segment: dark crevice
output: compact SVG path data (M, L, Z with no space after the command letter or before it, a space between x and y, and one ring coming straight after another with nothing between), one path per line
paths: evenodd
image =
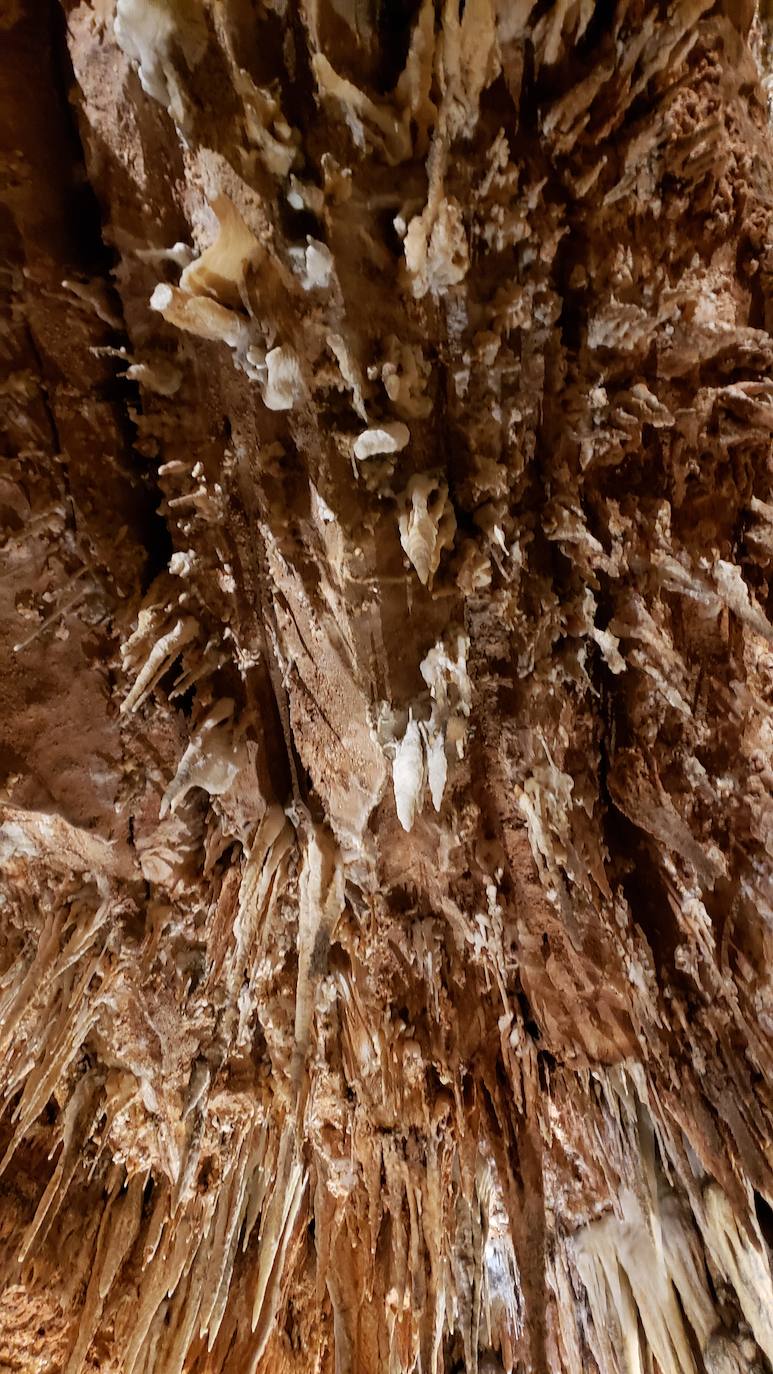
M113 284L112 275L117 264L117 255L104 238L102 213L95 190L88 177L84 150L70 93L76 84L68 47L66 18L56 0L48 0L52 41L50 68L57 106L61 116L61 129L69 150L71 172L62 219L72 230L70 247L76 268L90 280L96 280L107 292L116 319L123 321L122 301ZM141 589L144 593L160 573L166 569L174 548L167 522L160 513L163 496L151 468L143 465L139 485L135 444L137 431L129 410L142 411L142 393L136 383L112 376L101 385L105 400L110 404L117 430L123 441L123 453L118 457L124 474L134 489L135 511L139 536L146 553ZM123 326L115 329L108 342L115 347L128 346L130 341ZM125 512L116 510L113 515L120 524ZM49 406L52 426L56 424L53 410ZM44 362L41 358L41 375L45 376Z
M105 242L102 231L102 218L98 200L87 174L83 149L71 96L75 81L67 40L67 24L64 12L57 0L45 0L49 17L46 23L40 22L41 31L47 28L52 36L49 69L53 90L52 103L56 103L59 114L58 137L67 149L70 175L60 221L69 231L69 250L72 263L90 276L101 278L110 287L110 273L116 262L115 254Z
M163 500L162 494L154 484L150 495L155 497L155 505L145 513L144 545L146 553L146 562L143 570L142 587L143 594L147 591L157 576L166 570L174 550L173 540L166 521L160 513L159 508Z
M681 938L679 926L668 899L668 895L659 866L651 853L647 839L627 817L622 814L610 800L608 807L605 836L609 852L617 857L615 876L620 882L634 920L646 937L656 963L659 976L666 981L673 982L678 976L674 961L675 953Z
M582 37L574 49L573 58L580 62L596 56L596 50L604 39L610 36L618 9L617 0L596 0L594 11Z
M756 1188L754 1194L755 1213L761 1233L771 1255L773 1257L773 1208L768 1201Z
M377 88L382 94L392 90L405 67L412 29L420 8L419 0L377 0L376 21L379 49L379 59L376 77ZM460 17L464 5L460 3Z

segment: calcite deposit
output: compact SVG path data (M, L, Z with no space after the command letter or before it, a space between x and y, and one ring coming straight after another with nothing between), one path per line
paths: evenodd
M0 1372L16 1374L765 1374L773 1360L773 148L768 115L773 21L749 0L88 0L7 0L0 11L0 393L3 405L0 602Z

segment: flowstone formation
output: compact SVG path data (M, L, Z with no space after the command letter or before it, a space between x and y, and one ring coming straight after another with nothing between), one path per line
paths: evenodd
M23 1374L765 1374L773 1360L773 602L773 145L768 125L769 14L744 0L71 0L7 0L0 16L2 314L0 959L0 1372Z

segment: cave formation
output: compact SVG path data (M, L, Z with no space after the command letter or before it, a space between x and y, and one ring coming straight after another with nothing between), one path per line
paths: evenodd
M5 0L0 16L0 387L3 445L0 473L0 1374L769 1374L773 1353L773 301L773 153L768 113L770 8L740 0L31 0Z

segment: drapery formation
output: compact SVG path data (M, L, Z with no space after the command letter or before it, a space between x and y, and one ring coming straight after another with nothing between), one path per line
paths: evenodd
M773 1023L773 490L773 161L764 91L768 20L740 0L381 0L99 0L62 6L10 0L1 18L2 464L0 914L0 1371L138 1374L495 1374L499 1371L739 1374L773 1361L771 1054Z

